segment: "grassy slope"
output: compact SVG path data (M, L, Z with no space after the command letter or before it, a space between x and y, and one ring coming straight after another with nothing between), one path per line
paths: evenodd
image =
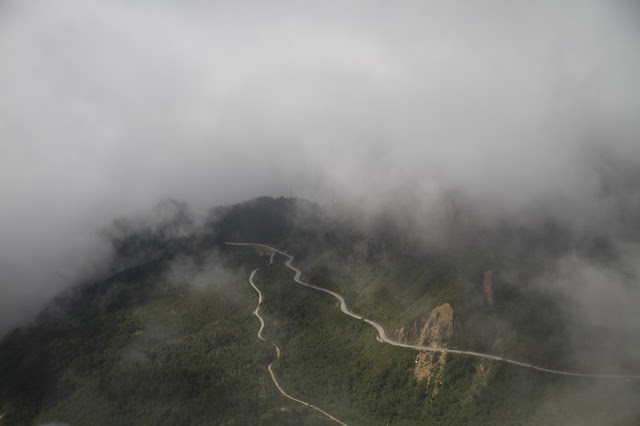
M439 257L426 257L406 261L395 259L380 261L375 258L349 265L344 262L344 257L334 252L326 252L319 256L307 258L302 266L308 281L335 290L344 295L347 302L355 311L382 324L390 335L397 329L420 317L426 318L434 307L446 302L453 306L455 331L453 341L449 342L453 347L488 352L517 359L526 360L550 367L566 368L570 352L565 340L562 325L567 322L558 309L557 301L550 300L550 296L501 282L499 274L494 281L494 296L497 305L493 310L486 305L481 285L483 268L468 262L459 262Z
M90 335L80 335L77 330L58 330L44 345L51 362L45 396L41 400L18 399L10 392L4 394L0 407L7 412L0 424L14 425L58 420L74 425L127 424L145 425L170 424L322 424L326 421L314 411L284 399L273 386L266 367L274 355L272 347L257 339L258 320L251 314L258 299L246 280L249 274L241 273L237 278L213 282L209 288L195 289L190 287L167 289L139 304L98 315L85 323L83 329L91 331ZM25 346L47 330L36 327L25 332ZM255 262L255 256L249 255L239 261L250 264ZM3 356L9 351L5 344L0 352Z
M266 335L282 346L282 360L276 364L276 372L286 390L323 408L345 421L354 424L384 424L387 420L395 424L473 424L487 422L518 424L603 424L603 418L612 424L633 424L639 417L640 411L632 401L640 392L637 384L622 381L610 382L556 376L504 364L494 363L485 387L475 384L479 361L473 357L449 356L444 368L443 383L436 396L427 383L415 380L412 373L416 352L378 343L372 328L341 313L335 300L329 296L295 284L290 278L291 272L279 266L264 267L255 279L265 295L264 310L267 323Z
M263 314L267 322L266 337L280 344L284 355L275 365L276 374L287 393L316 405L351 424L474 424L489 422L522 424L635 424L640 417L636 402L640 391L636 383L595 381L557 377L507 365L494 364L485 387L475 385L479 361L471 357L450 356L444 367L441 386L436 396L432 385L415 380L412 373L416 352L378 343L372 328L341 313L334 298L293 283L290 271L279 264L268 266L266 257L258 258L250 248L233 248L228 252L241 273L232 278L216 281L206 288L166 288L140 303L96 315L74 329L51 332L39 327L23 332L25 338L8 341L28 347L38 340L46 350L30 355L49 360L48 370L36 370L29 380L48 376L44 398L30 400L23 394L3 393L1 424L12 425L57 420L76 424L331 424L318 413L282 397L273 385L265 367L274 358L273 347L256 339L258 322L251 314L258 299L248 283L249 269L260 266L256 280L264 295ZM4 358L9 352L5 342L0 353ZM29 402L37 401L37 406L29 409Z
M408 265L364 263L348 266L342 265L333 253L329 252L309 260L303 266L312 281L318 285L341 292L348 304L367 316L383 323L390 330L400 327L426 311L445 302L456 302L461 298L459 284L455 270L442 264L428 264Z
M39 420L59 419L78 424L324 424L327 419L278 395L265 370L273 355L273 348L256 340L257 321L251 314L257 299L247 282L249 269L259 264L263 268L257 279L265 293L266 333L282 346L284 356L275 366L284 388L294 396L301 397L354 424L383 424L388 420L398 424L510 422L516 424L640 424L636 401L640 395L637 383L588 381L551 376L512 366L495 364L487 378L487 386L478 390L476 376L483 367L472 357L449 357L443 372L443 383L437 396L425 382L417 382L411 374L416 353L375 342L373 329L340 313L334 299L294 284L281 266L267 267L265 258L257 259L250 248L229 250L236 266L244 265L244 275L206 290L120 294L110 297L111 283L97 292L110 303L107 311L94 312L69 328L39 327L18 333L0 345L0 416L0 424L30 424L36 412ZM209 244L229 240L269 242L287 249L307 262L303 267L314 283L339 290L358 312L382 322L392 330L445 301L453 303L457 324L456 346L508 352L524 359L547 360L558 343L550 340L540 353L537 337L547 335L561 320L548 311L546 301L501 288L496 281L495 294L502 322L488 323L479 283L484 263L477 260L398 258L400 251L389 250L390 259L373 258L347 265L341 260L352 239L315 244L326 239L318 220L284 218L283 212L293 207L290 199L260 199L231 208L232 214L213 225L216 231L203 241ZM314 257L328 248L341 253ZM138 273L144 282L151 275L142 268ZM506 337L496 346L495 336L501 334Z

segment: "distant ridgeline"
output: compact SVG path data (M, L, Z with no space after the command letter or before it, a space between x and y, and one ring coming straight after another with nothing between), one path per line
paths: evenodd
M355 312L382 324L396 340L408 343L480 351L560 369L587 370L614 365L626 371L640 370L640 362L621 349L612 355L611 347L625 348L625 335L604 336L597 330L577 329L560 299L529 284L545 273L548 258L578 250L605 263L613 254L605 238L577 236L550 221L535 229L504 223L492 228L474 227L473 222L455 215L445 231L449 244L429 244L387 214L367 218L327 211L306 199L259 197L236 205L213 208L203 222L195 221L184 204L168 200L147 220L117 220L103 232L111 239L115 253L109 276L78 285L55 298L34 322L5 336L0 345L0 426L63 420L70 424L262 424L321 424L328 420L309 409L284 400L272 386L265 367L274 359L271 346L256 339L255 295L247 282L249 269L265 268L260 284L265 296L265 332L280 341L285 352L274 368L295 391L300 383L313 383L317 394L304 395L319 406L332 408L351 423L371 424L388 422L462 424L476 420L536 424L572 421L584 424L601 419L566 395L588 385L591 392L583 397L607 419L631 424L640 418L636 402L640 392L636 383L593 385L592 381L553 377L486 360L481 361L462 356L415 353L397 348L385 349L355 320L333 313L322 322L310 313L336 309L320 296L308 294L293 285L277 255L273 266L252 249L225 246L224 242L252 242L269 244L294 255L307 282L339 292ZM342 366L336 346L349 352L349 362ZM590 353L600 364L574 356L577 350ZM378 391L383 388L404 399L402 403ZM344 401L354 398L349 407L339 405L344 392Z

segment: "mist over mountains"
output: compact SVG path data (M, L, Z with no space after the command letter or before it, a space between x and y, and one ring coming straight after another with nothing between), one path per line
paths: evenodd
M631 331L636 325L640 193L639 94L638 8L633 2L575 1L518 5L495 1L486 4L401 2L393 5L382 2L240 2L233 5L201 2L99 1L24 2L8 0L0 5L0 57L9 58L0 70L0 155L2 211L0 218L0 330L1 334L31 318L53 295L77 282L107 273L113 254L111 243L99 233L117 217L146 216L159 201L171 197L185 202L196 212L175 235L206 221L208 207L239 202L261 195L278 196L293 193L321 204L328 216L349 217L367 235L381 222L383 232L410 240L414 246L454 253L480 253L510 275L524 274L527 281L574 300L577 317L608 329L611 322ZM111 236L145 227L134 222L110 228Z
M2 412L11 422L59 418L74 422L137 422L142 411L155 422L175 423L201 419L263 419L277 414L277 423L304 415L304 410L282 409L283 400L266 392L266 365L276 356L255 336L254 299L246 282L248 271L258 267L267 337L284 342L282 359L276 363L276 376L299 395L307 388L312 398L330 395L321 405L357 424L385 421L442 419L451 424L481 419L517 419L534 424L549 418L598 424L611 415L625 424L635 419L640 347L636 334L639 317L635 306L638 277L633 254L625 251L614 240L596 233L578 232L551 219L526 225L503 219L498 226L490 225L454 203L449 203L447 222L440 225L439 241L425 239L392 211L356 216L348 207L327 209L301 198L260 197L237 204L212 208L203 216L194 215L186 204L171 199L160 203L150 215L117 219L101 231L113 250L103 270L57 296L31 323L6 335L0 346ZM230 242L265 242L295 255L305 281L342 293L351 309L384 325L388 334L403 342L478 352L504 358L493 361L441 353L439 358L423 358L424 352L394 348L375 340L367 324L341 314L335 302L317 306L311 292L292 282L279 254L275 260L261 249L226 245ZM421 343L420 336L444 306L449 312L448 337L439 343ZM556 370L557 375L506 364L505 357ZM562 371L592 374L623 374L615 378L563 377ZM432 372L426 378L415 376L425 364ZM334 398L337 389L353 401ZM203 397L217 402L212 407L201 402ZM345 384L335 387L337 377L344 377Z
M48 306L48 312L64 312L68 303L79 297L92 299L91 306L134 304L154 293L154 285L139 287L135 280L165 282L166 268L183 272L194 267L194 262L202 268L214 268L219 261L207 262L207 252L221 250L225 242L260 242L274 245L293 253L302 262L331 254L330 270L365 264L375 271L429 268L445 271L439 282L466 299L476 297L485 271L492 271L497 312L487 311L480 299L472 303L455 299L454 307L462 310L456 317L463 325L465 316L479 314L478 333L497 326L515 330L524 325L512 324L511 311L526 308L519 319L539 328L549 327L549 336L539 336L540 340L557 339L550 347L556 354L542 356L543 363L555 358L562 365L564 357L587 371L635 371L640 355L640 344L634 336L640 320L636 307L638 298L637 242L630 233L626 240L600 232L577 231L551 218L526 225L505 219L496 224L488 224L456 204L449 204L447 221L440 223L438 240L428 240L416 231L422 224L399 220L395 210L375 216L354 215L338 209L325 209L304 199L260 197L239 204L212 208L205 217L195 217L185 204L170 200L160 203L150 216L116 220L102 231L112 248L109 264L97 275ZM387 298L401 300L408 286L432 284L390 278L382 285ZM175 263L183 266L162 267L161 275L146 276L144 271ZM130 275L135 278L125 286L110 284ZM171 272L172 281L188 282ZM469 344L461 340L458 344L465 349ZM312 268L309 272L313 280L317 273Z

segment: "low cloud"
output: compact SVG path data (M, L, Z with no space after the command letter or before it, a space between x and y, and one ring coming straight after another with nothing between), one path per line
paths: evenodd
M640 102L637 6L625 2L573 1L517 5L499 1L485 3L357 2L201 2L65 0L56 2L8 0L0 3L0 56L7 59L0 69L0 197L0 285L2 290L0 332L32 314L49 297L90 270L100 268L110 246L95 235L114 218L140 213L171 196L199 209L258 196L294 193L323 203L350 202L372 213L393 204L410 207L425 234L435 226L429 220L443 216L442 200L458 193L473 214L489 222L505 217L529 224L546 215L577 229L613 230L616 240L630 234L639 200L637 171L640 167L639 120Z
M559 298L562 309L569 313L572 323L567 325L571 340L564 343L572 347L572 353L579 366L590 371L639 373L640 343L637 338L637 331L640 326L640 314L637 307L640 296L640 269L637 264L640 257L640 245L635 244L617 248L617 257L611 262L601 262L570 254L559 258L550 275L537 284Z

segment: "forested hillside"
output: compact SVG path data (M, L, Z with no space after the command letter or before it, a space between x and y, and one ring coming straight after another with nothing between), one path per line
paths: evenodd
M270 252L223 244L230 241L268 243L294 255L306 281L344 295L348 305L359 314L380 322L391 336L403 342L478 351L531 362L544 367L590 372L628 372L639 367L632 353L618 353L615 371L605 355L623 334L583 343L602 364L575 362L573 324L561 301L527 284L542 263L517 250L487 252L483 247L511 237L509 231L485 230L486 235L466 245L443 248L426 246L382 219L358 225L352 219L326 213L318 206L304 200L264 197L233 206L213 208L205 221L197 224L180 203L168 202L169 216L153 223L119 220L104 231L113 243L114 255L108 276L80 284L55 299L32 323L5 336L0 345L0 424L8 425L60 421L73 425L94 424L324 424L332 421L309 408L282 397L271 380L266 366L275 360L274 371L285 391L325 410L349 424L504 424L633 424L640 420L638 380L564 377L464 355L424 354L378 342L374 328L341 313L334 298L295 283L280 254L270 263ZM257 338L258 321L252 314L258 299L248 282L249 272L257 267L256 282L264 296L265 336L282 348L282 357L276 360L273 347ZM541 236L530 245L544 255L562 252L554 236ZM605 259L607 249L593 255ZM598 330L582 330L585 337Z

